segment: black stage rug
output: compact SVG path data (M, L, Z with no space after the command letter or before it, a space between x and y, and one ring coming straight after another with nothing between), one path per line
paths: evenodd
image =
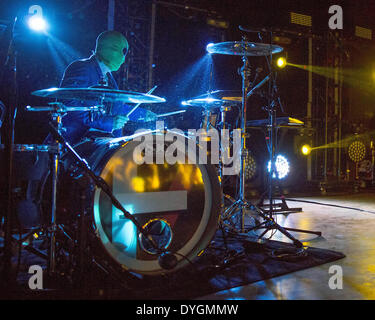
M223 290L245 285L320 265L344 258L344 254L330 250L309 247L304 251L297 250L292 244L270 240L260 243L248 237L230 236L226 235L224 240L222 234L219 230L215 238L202 256L192 265L182 272L171 274L162 278L147 278L140 280L133 278L126 279L123 286L118 285L119 281L111 281L101 276L95 271L92 275L87 277L89 285L80 285L75 288L37 291L28 289L4 293L1 298L20 299L114 299L137 300L181 300L197 298ZM27 287L27 280L30 276L24 267L36 264L43 264L43 260L29 253L23 251L18 282L22 288Z

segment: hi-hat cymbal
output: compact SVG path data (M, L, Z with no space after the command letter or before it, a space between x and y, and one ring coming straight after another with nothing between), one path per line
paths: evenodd
M214 90L196 97L197 98L211 98L220 99L226 101L242 101L242 95L241 91L237 90Z
M201 95L195 98L188 100L182 102L182 105L197 107L202 107L208 109L213 109L218 108L224 106L231 106L241 104L243 99L239 96L237 91L221 90L217 90L215 91Z
M284 49L281 47L276 45L272 45L260 43L256 43L240 41L234 41L230 42L224 42L213 44L208 44L206 50L210 53L231 55L246 56L267 56L273 54L280 53Z
M220 99L210 98L196 98L198 99L193 99L184 101L183 100L182 105L189 106L197 107L210 108L216 108L224 105L225 103L226 102Z
M112 89L105 87L91 87L89 88L52 88L39 90L32 92L32 95L38 96L46 98L54 98L60 100L75 100L88 101L111 102L136 103L159 103L167 101L163 98L152 95L142 93Z

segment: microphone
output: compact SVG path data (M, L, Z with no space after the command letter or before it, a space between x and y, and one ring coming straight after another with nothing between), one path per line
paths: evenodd
M247 97L250 97L253 93L254 91L258 89L263 85L264 85L264 83L268 81L270 77L270 75L268 75L248 92Z
M178 261L176 255L171 252L167 251L166 251L159 255L158 262L161 268L165 269L166 270L171 270L175 268L177 264Z
M178 262L178 260L175 254L171 252L166 250L166 245L171 239L171 231L167 224L161 220L154 220L147 224L144 231L148 235L142 235L140 239L140 246L145 252L157 254L158 256L158 263L160 267L166 270L171 270L175 268Z

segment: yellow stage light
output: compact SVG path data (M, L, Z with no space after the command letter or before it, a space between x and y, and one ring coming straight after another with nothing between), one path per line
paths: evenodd
M348 154L350 159L354 162L359 162L363 160L365 158L366 154L366 147L364 143L362 141L356 140L349 145L348 150Z
M302 154L307 156L308 155L311 153L311 149L313 149L308 145L303 145L301 149Z
M276 62L277 67L281 68L280 69L284 68L287 64L287 62L285 57L279 57Z

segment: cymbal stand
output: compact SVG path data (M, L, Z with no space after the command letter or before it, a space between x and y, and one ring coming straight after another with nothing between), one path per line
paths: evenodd
M223 190L223 164L222 160L224 152L225 153L227 153L229 159L230 148L230 144L228 144L224 149L221 138L219 135L219 164L218 162L219 170L219 180L221 184L222 192ZM220 130L225 130L228 129L226 125L226 113L230 111L231 107L230 106L222 105L220 108L220 122L215 129L219 130L221 131L218 132L223 132ZM223 191L222 194L224 195Z
M306 231L281 227L272 217L272 211L266 214L264 211L248 201L245 197L245 172L246 158L248 154L248 150L246 146L246 123L247 101L247 96L249 88L249 64L246 54L242 58L243 64L241 69L242 83L242 96L241 119L241 143L240 154L241 160L240 175L240 185L239 194L234 202L223 212L222 219L223 224L233 230L233 227L224 221L230 219L240 210L241 224L240 233L245 233L253 230L262 229L266 230L257 238L261 239L269 230L277 230L290 239L297 248L302 248L303 244L287 231L293 231L304 232ZM249 229L245 229L245 220L246 208L255 211L259 216L263 218L263 222L256 226ZM272 180L275 167L274 157L275 159L274 149L271 149L271 154L272 163L271 165L270 176ZM275 125L274 111L270 115L270 123ZM246 39L244 36L243 41L244 51L246 51ZM272 190L272 182L268 190ZM274 137L272 132L271 137L271 142ZM272 202L272 192L270 195ZM229 196L225 198L231 200ZM308 231L307 233L313 233Z
M263 237L269 230L277 229L278 230L292 240L297 247L302 247L302 243L298 240L291 236L288 232L289 231L311 234L321 236L321 232L284 227L280 227L273 218L275 211L273 190L274 192L274 180L277 176L276 160L277 134L278 127L276 123L276 108L277 103L283 112L283 108L280 99L275 79L275 74L273 70L272 55L271 53L270 60L267 55L266 58L270 72L268 100L268 104L267 108L269 121L268 133L268 142L269 160L271 164L269 172L268 183L269 210L262 210L263 214L269 218L269 220L273 222L271 224L266 220L258 226L252 228L252 230L259 229L265 229L259 237ZM272 30L270 33L270 48L272 48ZM259 31L258 36L261 41L263 40L260 32Z
M239 193L236 200L226 195L225 198L233 202L229 207L225 209L222 215L222 223L227 227L231 227L224 220L231 219L239 210L241 213L241 223L240 232L243 233L245 232L245 217L246 209L250 207L250 205L245 198L245 176L246 172L245 170L246 160L248 153L246 145L246 123L247 101L247 96L250 82L249 79L249 73L250 68L249 66L249 62L245 54L242 58L243 65L241 69L242 83L242 94L241 119L241 140L240 157L241 163L239 175L240 179L240 186ZM243 45L246 46L246 40L247 39L243 38Z
M51 169L52 177L51 200L51 219L49 229L49 233L50 239L48 257L49 255L48 264L48 272L50 276L55 275L56 271L56 238L57 224L56 213L57 189L59 168L59 164L61 156L62 148L61 144L56 138L54 142L56 148L54 148L54 152L52 154ZM57 110L52 113L52 120L55 128L61 135L62 127L62 117L65 115Z

